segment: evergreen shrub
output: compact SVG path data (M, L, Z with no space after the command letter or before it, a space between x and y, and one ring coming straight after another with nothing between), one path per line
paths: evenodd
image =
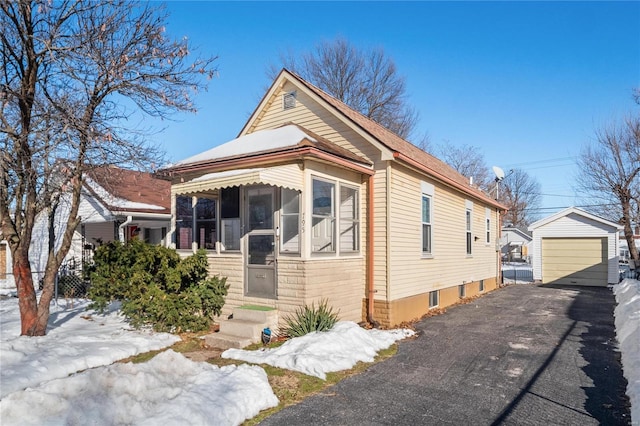
M111 301L121 301L123 313L133 327L151 326L155 331L178 332L208 330L215 315L220 315L228 289L225 276L208 278L206 251L202 250L193 255L183 259L173 250L160 246L147 244L139 240L132 240L124 244L116 241L101 245L96 251L94 258L94 269L91 275L91 286L87 295L93 302L90 307L103 313Z

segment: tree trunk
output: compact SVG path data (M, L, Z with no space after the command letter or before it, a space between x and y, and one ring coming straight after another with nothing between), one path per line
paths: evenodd
M624 235L628 245L630 256L636 263L640 260L639 253L634 241L633 234L633 229L631 225L631 212L630 197L626 199L621 197L623 216L623 229Z
M44 331L40 334L36 334L38 327L38 310L36 297L31 270L27 253L22 250L18 250L12 254L13 263L12 268L15 279L19 301L19 306L21 321L21 335L33 336L40 335L44 335Z

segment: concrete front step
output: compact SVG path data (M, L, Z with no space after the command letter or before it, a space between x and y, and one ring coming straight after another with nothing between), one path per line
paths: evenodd
M219 320L218 322L220 326L220 332L230 335L233 335L250 339L255 342L260 341L263 329L268 326L266 322L257 322L239 319L235 317L235 312L233 319L229 319Z
M278 315L278 311L275 309L253 309L250 307L239 307L233 309L233 319L255 322L260 323L270 324L277 323Z
M263 329L269 327L274 330L278 323L278 311L274 309L252 306L233 308L233 315L231 319L220 319L217 321L219 325L219 332L208 335L204 338L207 345L221 349L236 348L242 348L254 343L260 343Z
M206 344L211 347L218 348L224 350L232 348L236 348L240 349L245 347L253 343L251 339L244 337L236 336L218 332L219 333L214 333L204 336L204 340Z

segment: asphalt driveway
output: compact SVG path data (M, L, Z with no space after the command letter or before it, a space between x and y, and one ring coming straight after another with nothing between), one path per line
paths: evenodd
M628 425L630 421L626 386L617 352L613 319L614 297L610 290L603 288L514 285L493 292L470 303L450 308L445 314L425 319L417 324L419 337L400 343L397 356L373 366L364 373L347 379L317 395L275 414L260 424L269 425L495 425L499 424L520 425Z

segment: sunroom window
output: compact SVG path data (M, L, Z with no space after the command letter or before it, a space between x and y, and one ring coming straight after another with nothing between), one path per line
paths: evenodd
M193 238L193 197L188 196L178 196L176 199L176 229L175 233L176 237L176 249L191 249Z
M312 217L312 252L335 252L335 184L324 180L313 179L313 192L312 196L313 200Z
M340 190L340 249L341 253L358 251L359 247L359 222L358 199L358 190L347 186L341 185Z
M300 211L299 201L300 197L298 191L283 188L281 194L281 222L280 226L281 232L281 253L300 253L300 248L299 223Z
M198 249L203 248L209 250L215 249L215 244L217 240L216 223L216 201L212 199L202 198L198 198L196 205L196 232L195 236L198 244Z
M220 195L221 237L222 249L229 251L236 251L240 250L241 227L240 216L240 187L233 187L227 188L221 190Z

